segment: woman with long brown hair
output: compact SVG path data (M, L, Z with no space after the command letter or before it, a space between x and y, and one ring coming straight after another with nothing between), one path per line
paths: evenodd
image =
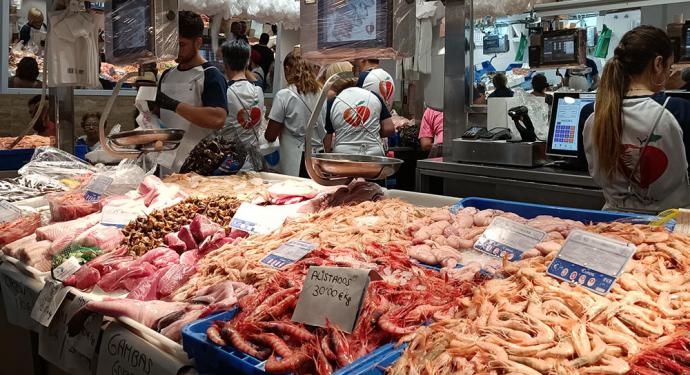
M274 98L269 116L269 122L265 135L266 141L273 142L278 138L280 142L280 159L278 168L281 173L294 176L308 177L304 164L304 138L306 127L313 110L319 111L320 115L312 137L312 146L316 150L323 150L323 140L326 134L324 129L325 113L321 108L315 108L322 85L316 79L311 65L298 55L291 52L284 59L283 66L286 80L289 86L277 92Z
M688 181L688 146L690 142L690 106L682 99L667 97L663 92L668 79L673 58L673 48L670 40L664 31L650 26L640 26L626 33L615 50L613 58L606 64L599 86L595 106L584 107L581 117L585 122L583 141L590 173L596 182L603 188L608 208L622 210L656 212L669 208L690 207L690 185Z

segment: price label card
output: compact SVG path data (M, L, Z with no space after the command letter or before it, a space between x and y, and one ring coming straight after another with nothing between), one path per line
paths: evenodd
M13 204L4 200L0 200L0 223L12 221L18 219L22 215L22 210Z
M1 268L0 279L0 288L2 288L2 294L4 306L7 316L8 322L12 324L28 330L37 331L37 325L35 321L31 319L31 313L37 299L42 286L40 282L23 276L17 272L13 272L5 269L11 267L9 264L3 264Z
M59 266L51 271L53 278L59 281L63 281L76 272L81 266L76 258L72 256L69 258Z
M340 267L311 266L308 271L292 319L294 321L325 328L327 320L344 331L351 333L355 326L370 279L381 279L376 273L371 270Z
M103 207L102 212L101 225L114 226L120 228L124 227L139 216L147 214L142 207L134 206L119 206L107 205Z
M634 245L596 234L580 230L576 230L571 232L563 246L547 270L547 274L567 282L576 283L599 294L607 294L637 249Z
M39 355L51 363L57 366L64 371L67 371L66 362L64 361L68 358L69 349L66 344L67 323L70 317L86 302L80 303L78 299L69 300L67 297L54 315L53 319L47 327L41 326L39 329L38 340L38 351ZM81 301L84 301L82 297Z
M121 325L113 321L105 330L102 337L98 358L97 375L127 374L132 375L154 375L177 374L184 365L145 340L137 336Z
M281 246L267 255L260 262L271 267L279 269L289 264L291 264L301 259L315 248L317 246L307 241L295 240L291 240Z
M269 233L281 227L286 219L290 214L292 210L274 206L260 206L249 203L242 203L231 221L230 227L250 233L263 234Z
M43 326L47 328L59 309L69 290L69 288L64 286L61 282L50 279L47 279L44 287L39 294L35 304L31 312L31 318Z
M95 202L99 201L101 197L107 190L113 182L113 178L107 176L101 175L96 175L92 180L87 187L84 196L85 200Z
M475 244L474 248L489 255L501 258L505 256L511 261L516 261L521 259L523 253L531 249L543 240L546 236L545 232L529 226L515 222L506 218L500 217L496 217Z

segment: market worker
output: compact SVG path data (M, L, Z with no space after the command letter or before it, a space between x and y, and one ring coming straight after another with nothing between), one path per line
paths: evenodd
M563 85L576 90L585 91L593 90L597 88L600 77L599 76L599 70L595 61L589 58L586 58L586 69L567 69L563 78Z
M424 112L419 132L420 145L422 150L430 153L429 157L435 157L440 156L440 148L443 143L443 120L444 116L443 112L429 107ZM435 149L433 152L429 152Z
M315 76L311 65L292 52L284 58L283 68L288 87L277 92L274 98L269 116L269 121L265 137L268 142L274 142L276 138L280 140L280 158L278 169L280 173L293 176L308 177L304 163L304 137L309 119L317 103L321 87ZM312 146L316 152L323 148L323 139L326 135L324 126L325 112L319 108L320 115L313 134Z
M331 77L336 74L344 73L348 72L352 72L354 68L351 63L346 61L337 62L330 64L320 76L318 81L323 85ZM328 99L332 98L336 96L336 94L332 87L328 90Z
M34 35L40 34L43 41L47 32L47 27L44 21L44 16L42 11L37 8L31 8L27 15L28 22L20 29L20 41L27 45Z
M48 137L55 137L57 133L57 127L55 123L49 120L49 106L46 101L43 108L42 113L33 127L33 128L37 135ZM36 113L38 109L41 99L41 95L36 95L30 99L28 103L29 113L32 118Z
M83 128L84 135L77 138L76 145L86 145L89 151L93 151L100 148L99 129L99 125L101 114L100 112L91 112L85 113L82 117L81 124L82 130Z
M264 137L259 132L264 116L265 111L263 89L254 82L252 77L248 77L248 68L250 63L251 49L249 44L241 39L224 43L221 47L228 85L227 91L228 113L225 123L225 129L236 132L238 138L249 154L242 170L253 170L257 171L265 169L263 157L260 153L260 137Z
M377 156L385 156L385 146L382 142L382 139L394 134L395 130L391 115L382 98L378 95L367 90L357 87L355 79L341 79L332 86L337 96L327 101L325 129L329 135L335 133L333 148L333 153L356 154L363 154ZM330 149L327 143L325 148Z
M507 87L507 80L506 76L502 73L498 73L491 79L495 89L487 98L505 98L514 96L514 92Z
M594 179L603 189L606 200L606 208L617 210L643 211L657 213L667 208L690 207L690 184L688 180L688 146L690 142L690 108L684 100L665 96L662 92L669 76L669 69L673 60L673 46L665 31L651 26L640 26L626 33L615 50L614 55L604 68L595 104L584 107L580 119L584 121L583 142L590 173Z
M158 160L160 165L174 172L178 171L191 151L203 138L224 126L227 115L227 83L220 70L202 58L199 53L201 46L204 27L201 17L195 13L187 11L179 11L179 50L177 60L178 66L165 71L160 78L156 103L160 109L160 119L164 127L184 129L186 132L177 150L162 152Z
M359 78L357 82L357 86L373 92L383 98L389 112L392 108L395 87L393 79L389 73L379 67L380 60L376 59L360 59L356 61L359 69Z

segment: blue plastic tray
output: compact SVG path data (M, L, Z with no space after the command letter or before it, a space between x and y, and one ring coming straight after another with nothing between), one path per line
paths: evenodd
M265 375L264 362L235 349L229 346L223 348L207 339L206 332L213 321L220 320L226 321L232 319L238 311L237 308L230 311L215 314L185 326L182 331L182 339L183 347L189 357L195 359L197 370L202 374L222 374L226 373L233 374L239 373L249 375ZM336 371L333 375L344 375L348 374L365 375L383 374L383 370L394 362L401 355L403 348L395 348L393 344L387 344L360 358L351 364Z
M28 162L30 161L32 157L35 150L33 149L14 149L10 150L0 150L0 160L3 160L0 163L0 170L18 170Z
M474 207L480 210L489 209L497 209L514 213L528 219L541 215L549 215L560 218L580 221L585 223L594 222L610 222L623 219L638 219L648 221L654 217L649 216L615 212L580 209L517 202L473 197L468 197L458 202L450 208L451 212L456 212L461 209L467 207Z

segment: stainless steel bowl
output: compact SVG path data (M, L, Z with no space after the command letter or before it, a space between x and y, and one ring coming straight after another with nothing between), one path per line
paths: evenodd
M150 129L148 130L135 130L122 132L110 135L108 137L113 143L119 146L133 146L153 144L157 142L170 143L179 143L185 133L185 131L181 129Z
M343 176L373 180L383 179L392 175L397 172L403 162L402 160L394 158L375 156L343 154L315 154L311 158L314 169L322 179L326 179Z

